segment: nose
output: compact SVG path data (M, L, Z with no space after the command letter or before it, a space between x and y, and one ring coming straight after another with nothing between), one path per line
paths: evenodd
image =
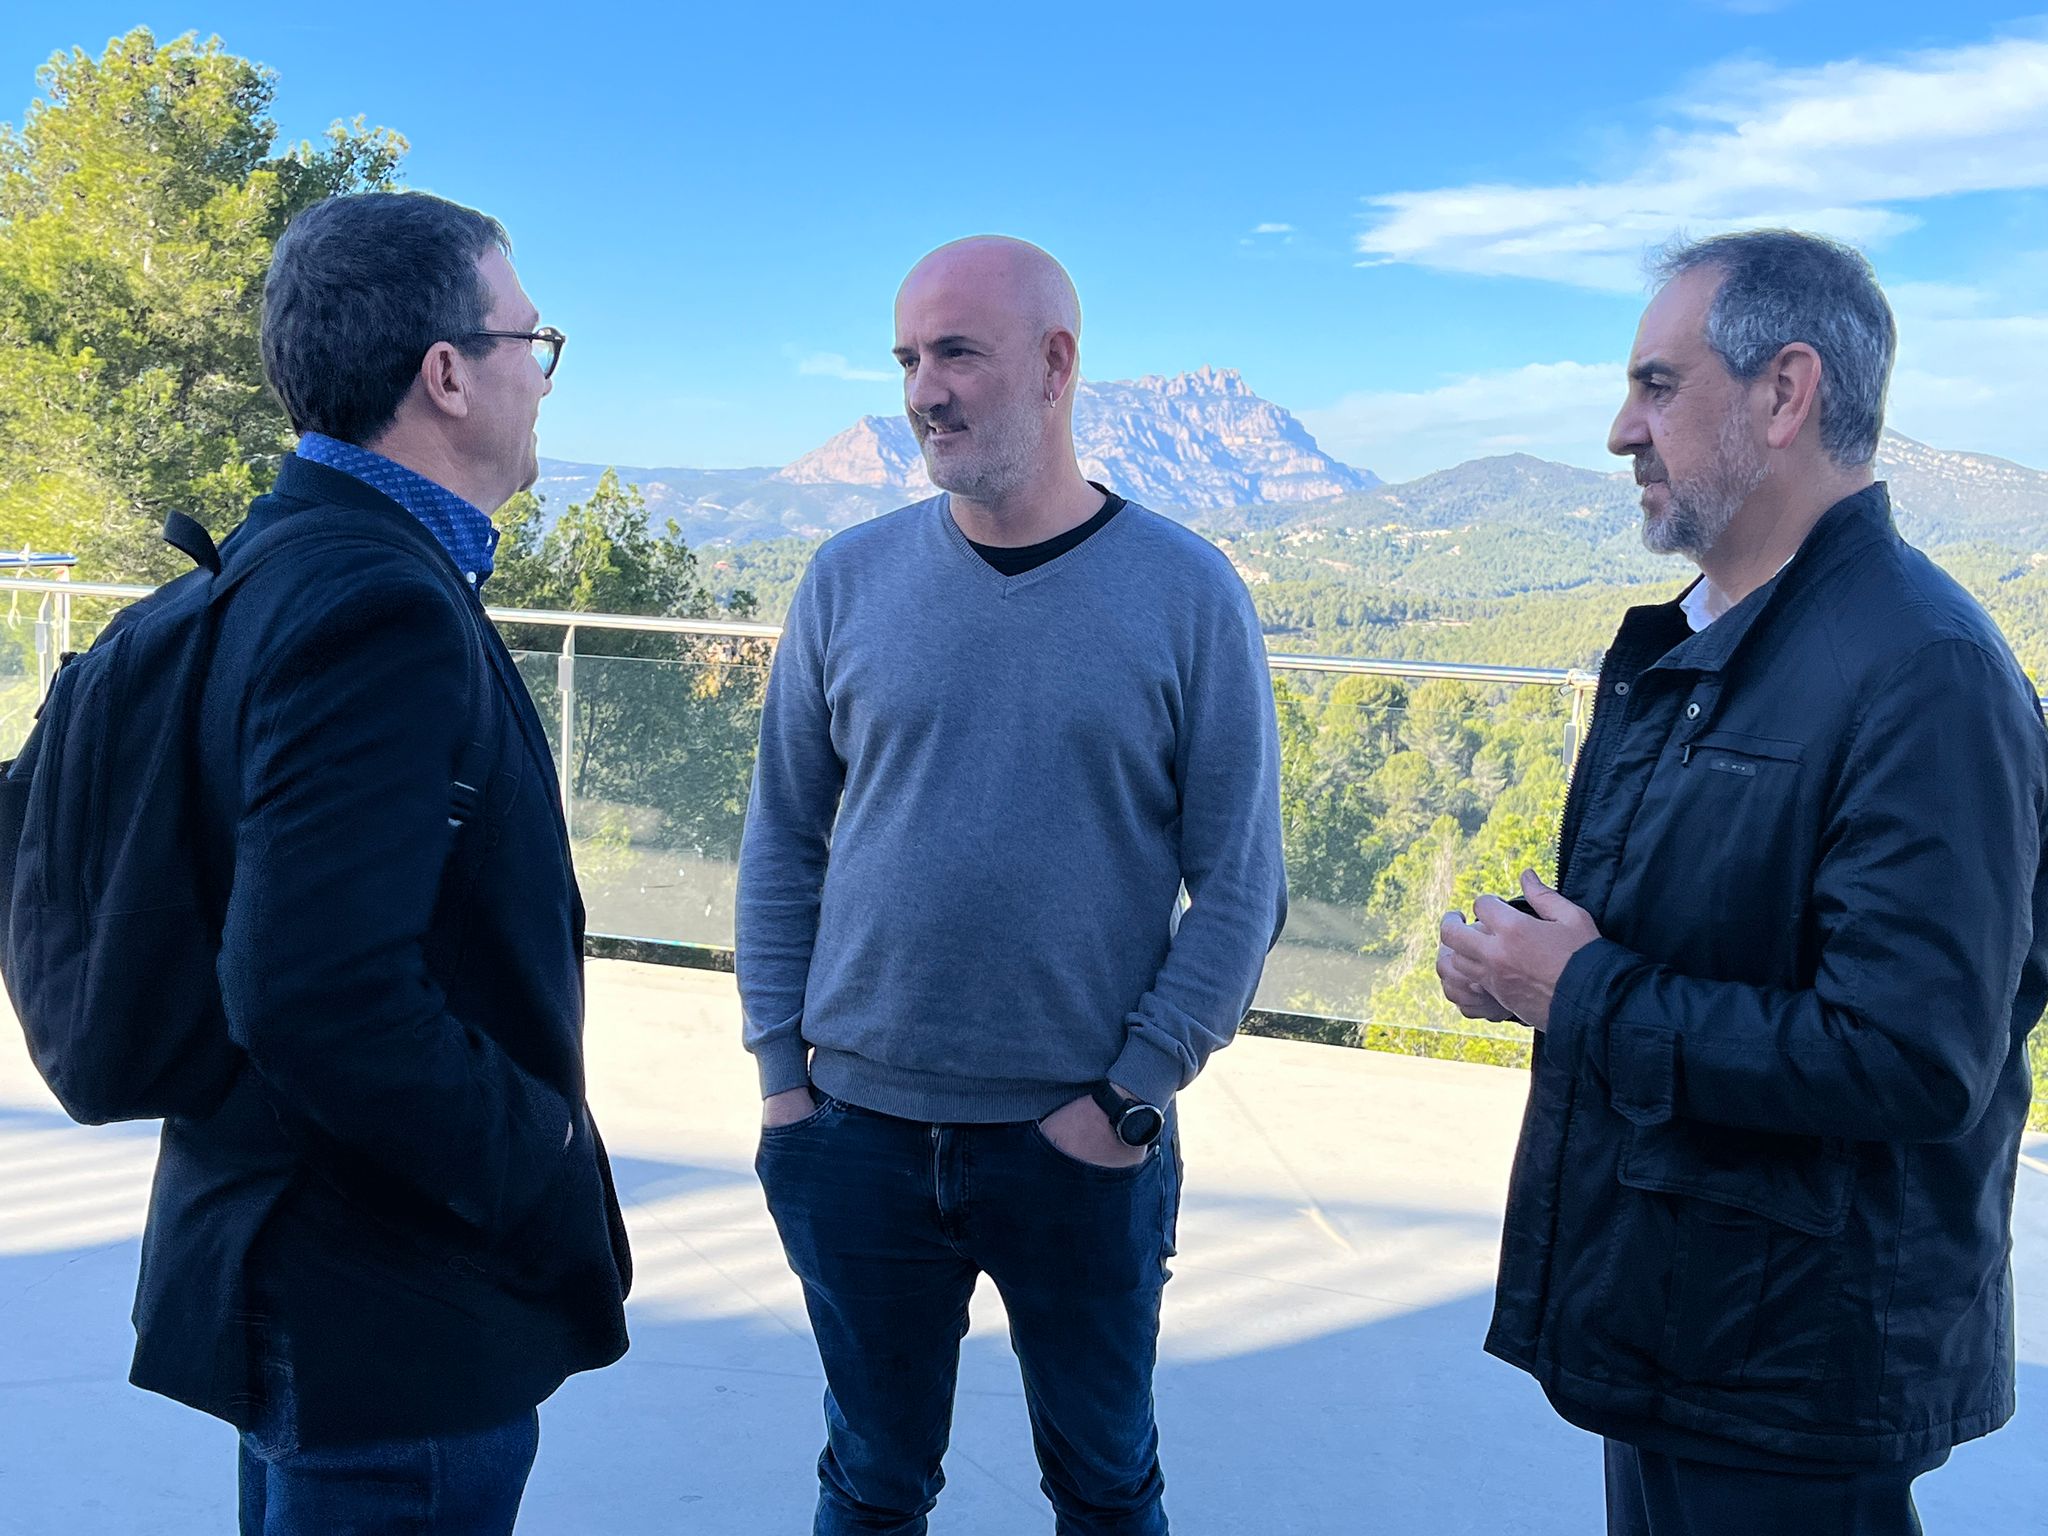
M1632 394L1621 407L1611 426L1607 442L1608 452L1620 456L1629 456L1650 445L1646 416Z
M906 376L905 389L906 406L913 412L923 416L947 398L947 393L931 370L921 366L911 370Z

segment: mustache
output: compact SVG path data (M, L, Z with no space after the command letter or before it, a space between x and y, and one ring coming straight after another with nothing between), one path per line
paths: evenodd
M1653 454L1637 455L1634 467L1634 478L1639 487L1667 480L1668 476L1660 458Z

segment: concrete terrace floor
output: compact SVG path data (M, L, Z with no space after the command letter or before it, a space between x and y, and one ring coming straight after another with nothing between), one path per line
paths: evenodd
M1597 1443L1556 1420L1531 1381L1481 1353L1505 1180L1525 1087L1519 1072L1249 1038L1230 1048L1182 1102L1188 1185L1158 1381L1171 1514L1179 1536L1363 1533L1560 1536L1601 1528ZM591 969L591 1098L614 1155L638 1257L631 1354L614 1369L572 1380L543 1410L542 1448L519 1527L524 1536L666 1533L796 1536L809 1530L821 1382L796 1283L785 1268L750 1168L758 1114L750 1062L737 1045L737 1003L728 977L608 962ZM146 1125L83 1131L62 1120L33 1077L10 1019L0 1022L0 1531L12 1536L215 1536L233 1529L234 1435L222 1425L126 1386L131 1295L155 1137ZM2048 1147L2035 1137L2021 1173L2016 1224L2023 1410L2017 1420L1919 1485L1929 1532L1997 1536L2048 1529ZM994 1297L983 1290L965 1352L948 1487L932 1525L943 1536L1045 1536L1053 1525L1037 1489L1018 1377Z

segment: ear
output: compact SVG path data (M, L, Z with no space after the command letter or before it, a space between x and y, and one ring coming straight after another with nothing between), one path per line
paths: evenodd
M1763 375L1771 390L1765 436L1768 446L1778 451L1789 447L1798 439L1810 420L1818 427L1818 396L1823 367L1816 350L1806 343L1791 343L1781 350Z
M430 405L442 415L455 419L466 419L470 412L471 398L468 361L451 342L438 342L422 357L417 382Z
M1072 384L1078 365L1078 343L1072 332L1057 327L1047 333L1043 346L1046 375L1046 398L1049 405L1058 402Z

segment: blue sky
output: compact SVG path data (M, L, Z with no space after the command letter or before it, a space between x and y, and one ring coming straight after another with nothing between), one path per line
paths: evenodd
M371 0L311 11L245 1L30 4L0 8L0 119L18 122L48 54L146 24L162 38L197 29L278 72L277 120L292 139L360 113L409 137L408 182L493 211L511 228L525 285L572 341L541 422L544 453L643 466L783 463L867 413L901 408L888 354L893 289L920 253L959 234L998 230L1039 241L1069 265L1084 301L1083 371L1101 379L1225 366L1304 419L1332 453L1394 479L1510 449L1597 466L1640 302L1642 249L1681 226L1694 233L1768 219L1826 229L1865 246L1893 295L1904 333L1891 422L1927 442L2048 463L2048 17L2004 6L1823 0L1667 0L1663 5L1065 5L978 7L543 5Z

